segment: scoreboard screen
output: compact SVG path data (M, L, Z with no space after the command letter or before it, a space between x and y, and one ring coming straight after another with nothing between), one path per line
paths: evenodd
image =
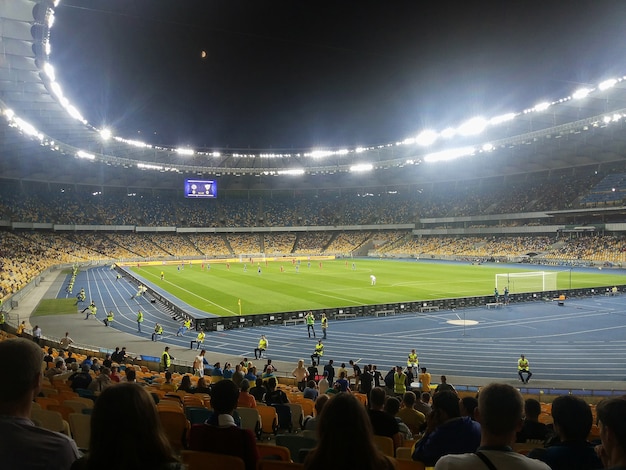
M212 180L206 180L186 179L184 186L184 196L187 198L217 198L217 186L216 181Z

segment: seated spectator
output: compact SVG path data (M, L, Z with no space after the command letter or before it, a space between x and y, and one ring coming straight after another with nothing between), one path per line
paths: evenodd
M246 470L255 470L259 457L259 453L256 444L256 437L251 430L238 428L235 423L232 414L236 407L238 402L239 391L236 385L230 380L223 380L214 384L211 402L214 412L213 416L204 424L193 425L190 432L189 449L198 451L213 452L241 457L245 463Z
M109 375L111 370L103 366L100 370L100 374L90 383L88 389L92 391L97 393L101 393L105 389L113 384L113 383Z
M192 393L192 388L191 377L187 374L185 374L182 378L178 390L182 390L188 393Z
M240 391L237 406L240 407L252 408L256 408L256 400L254 396L249 393L249 384L248 380L244 379L241 383Z
M250 383L254 382L256 383L257 376L256 371L256 367L252 366L251 366L249 367L248 367L247 371L244 376L244 378L248 380Z
M314 380L309 380L306 387L303 392L303 397L306 398L310 399L314 401L317 399L319 393L317 389L316 384Z
M481 434L481 429L479 424L468 417L460 417L459 398L455 392L449 390L435 393L432 400L432 411L427 420L427 427L423 438L417 443L413 455L413 460L421 461L427 466L434 466L443 455L452 454L458 454L475 451L480 444Z
M262 378L256 378L255 386L250 389L250 394L254 397L257 402L264 402L266 393L267 393L267 389L264 385Z
M329 395L320 395L315 402L314 406L315 412L315 416L307 416L304 421L303 426L304 424L304 430L315 430L318 422L320 414L323 408L329 399Z
M264 382L271 378L275 378L274 371L274 369L272 365L267 365L262 375L262 378Z
M207 382L205 377L201 377L198 379L197 386L193 389L193 393L196 393L211 394L211 387Z
M68 351L67 353L67 357L65 359L65 364L69 366L70 364L75 363L77 362L73 355L72 351Z
M93 359L91 355L87 355L85 359L82 361L80 365L88 365L90 369L93 364Z
M525 409L525 419L521 430L517 433L516 442L523 443L530 441L539 441L544 442L547 440L549 433L549 429L547 425L539 422L539 416L541 412L541 406L539 401L531 398L525 400L524 411Z
M238 387L240 387L242 382L245 377L244 373L242 371L242 367L240 364L236 364L234 372L231 379Z
M47 353L44 357L44 359L43 359L46 364L46 369L50 369L54 366L55 360L53 356L53 348L49 347L51 348L48 348Z
M414 408L416 397L413 392L410 391L405 393L402 398L401 409L394 415L398 418L408 427L412 434L417 434L421 432L422 428L426 421L426 418L424 414Z
M123 378L122 377L121 382L125 382L136 383L136 372L134 368L128 367L127 367L124 372L125 374Z
M43 355L41 348L31 340L13 338L0 341L0 361L3 365L3 375L12 379L0 381L0 451L2 468L11 469L28 469L43 468L53 470L67 470L80 455L73 440L62 434L37 427L30 419L32 404L35 397L40 394L42 383L42 376L41 372Z
M284 404L289 402L287 395L281 390L276 388L277 386L277 382L276 378L272 377L267 382L267 391L265 395L265 403L270 404Z
M557 397L552 404L553 427L558 441L553 443L544 449L533 449L528 456L546 462L552 470L577 470L602 468L602 464L595 452L594 446L586 441L593 423L592 413L588 404L579 397L569 395Z
M414 404L414 408L418 411L422 412L426 418L430 414L432 410L430 402L431 400L431 396L429 392L422 392L420 395L420 399Z
M80 371L73 374L68 377L68 381L70 382L70 387L75 391L78 389L87 389L92 381L92 378L89 373L89 365L83 364Z
M413 438L412 432L406 424L396 415L400 409L400 400L395 397L387 397L385 401L384 412L388 414L393 417L396 421L398 425L399 432L403 440L409 440Z
M232 379L234 372L231 367L230 363L226 362L223 368L222 373L224 378L227 379Z
M335 385L339 384L339 390L342 392L346 392L350 391L349 382L346 378L346 372L342 371L343 372L340 372L339 378L335 383Z
M316 448L309 452L304 463L304 470L317 470L329 468L338 468L342 469L353 468L361 470L394 470L394 464L392 460L383 455L374 443L371 423L363 406L352 394L341 393L334 396L325 404L316 426L316 431L319 440ZM356 450L351 453L347 450Z
M91 417L91 436L88 454L72 466L72 470L107 470L113 468L146 468L162 470L182 470L183 466L176 459L159 419L156 406L151 395L141 386L131 383L124 383L105 389L97 399ZM116 438L112 448L112 436ZM119 421L123 416L123 426Z
M215 363L212 370L211 371L211 376L218 376L223 377L223 372L220 361L219 363L218 361L217 363Z
M54 367L51 368L45 371L44 375L47 378L52 382L53 378L53 376L63 374L67 369L67 368L63 359L57 359L56 363L55 363Z
M96 358L93 358L92 361L91 370L97 373L100 371L101 365L99 362L100 361Z
M114 365L112 365L111 370L110 377L113 383L118 383L121 381L121 377L119 373L119 369L118 366Z
M111 369L113 362L111 358L111 354L107 353L105 356L105 360L104 358L102 365L107 368Z
M167 392L174 392L178 389L177 388L176 384L172 382L172 374L170 371L166 371L168 372L165 372L165 382L162 383L159 388L164 391Z
M400 432L398 424L394 417L384 411L385 399L385 390L379 387L372 388L370 395L369 406L370 408L368 412L374 435L377 435L389 437L394 441L394 449L400 446L402 442L402 436Z
M517 431L521 429L523 418L523 399L519 391L510 385L493 383L481 389L478 400L479 401L476 416L482 427L482 437L480 437L480 447L460 455L456 452L448 452L437 461L435 469L440 470L456 470L492 468L518 470L549 470L548 466L540 461L529 458L517 452L513 452L510 446L515 440ZM433 414L438 413L438 393L433 398ZM462 417L461 420L467 420L472 423L469 417Z
M465 416L469 417L474 420L475 420L474 412L478 405L478 401L476 398L469 396L460 399L460 408L461 416Z
M600 431L601 443L596 449L597 453L602 461L605 468L618 469L622 469L626 468L626 396L622 396L615 398L605 399L598 404L596 409L598 424Z

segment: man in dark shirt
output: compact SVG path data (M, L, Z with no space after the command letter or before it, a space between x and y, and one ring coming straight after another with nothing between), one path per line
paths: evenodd
M265 401L268 405L271 404L281 404L290 403L285 393L281 389L276 389L277 383L276 378L272 377L267 382L267 386L268 390L265 396Z
M74 391L77 389L87 389L92 380L92 379L89 373L90 367L86 364L82 366L81 371L71 375L67 380L71 382L71 387Z
M394 442L394 449L400 446L402 442L402 437L399 431L398 423L394 417L384 411L385 396L385 390L379 387L376 387L371 390L369 402L370 408L368 412L373 429L375 435L390 437Z
M261 377L257 378L256 377L255 386L250 389L249 393L254 396L257 402L264 402L264 397L267 392L267 388L263 385L263 381Z
M329 383L329 384L333 384L335 375L334 362L331 358L325 366L324 367L324 371L328 372L327 376L327 379Z
M529 398L525 400L525 419L522 429L517 433L516 442L520 443L524 443L528 441L545 441L548 437L549 429L547 425L540 423L538 419L541 412L541 405L537 400Z

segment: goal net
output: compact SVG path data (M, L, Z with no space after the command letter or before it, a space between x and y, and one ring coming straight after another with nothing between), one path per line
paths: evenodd
M495 285L501 295L502 295L506 286L510 293L534 292L543 291L553 291L557 290L557 272L542 272L503 273L495 274Z

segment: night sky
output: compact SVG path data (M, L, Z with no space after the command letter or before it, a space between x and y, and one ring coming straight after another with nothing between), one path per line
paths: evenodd
M626 74L626 4L623 0L511 1L332 0L61 0L51 38L52 61L65 94L96 127L110 126L116 135L162 145L219 148L281 149L366 146L402 140L426 128L443 129L477 115L488 117L531 107L544 100L565 97L580 87Z

